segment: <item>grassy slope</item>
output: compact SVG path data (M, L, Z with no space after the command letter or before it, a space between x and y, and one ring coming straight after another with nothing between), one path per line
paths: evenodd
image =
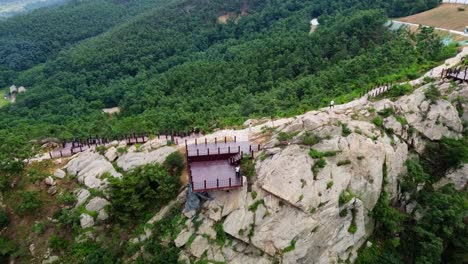
M430 26L459 31L463 31L468 24L468 6L464 5L450 4L443 4L438 7L424 12L407 17L396 19L399 21L425 25ZM465 11L458 11L459 7L465 8Z
M0 99L0 108L1 108L8 104L10 102L2 97L4 96L1 96Z

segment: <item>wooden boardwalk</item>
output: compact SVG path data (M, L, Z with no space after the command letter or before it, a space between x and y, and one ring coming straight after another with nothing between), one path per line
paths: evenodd
M217 155L230 154L234 154L243 153L248 154L254 151L258 151L261 147L258 145L251 145L250 142L220 142L218 143L206 143L194 145L187 145L187 155L189 158L193 157L204 156Z
M441 74L441 78L446 78L453 79L457 81L462 81L464 82L468 80L468 67L463 67L465 68L459 67L452 69L451 68L443 70Z
M128 145L143 144L154 138L154 139L158 138L159 139L164 140L168 143L171 142L176 145L187 140L197 138L203 136L202 134L198 133L185 133L163 134L155 132L157 133L144 133L123 135L111 138L104 138L96 136L95 138L90 138L78 140L74 140L70 142L66 142L62 143L62 147L53 150L49 152L49 158L69 157L73 155L99 146L108 144L113 141L117 141L121 142L124 141ZM154 136L149 136L152 134Z

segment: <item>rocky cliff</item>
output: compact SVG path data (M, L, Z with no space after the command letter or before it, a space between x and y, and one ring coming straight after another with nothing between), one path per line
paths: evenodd
M444 82L426 84L411 93L392 100L386 99L370 101L362 99L335 108L313 111L294 118L274 121L279 126L274 129L268 127L268 123L249 134L253 138L272 133L266 144L266 149L256 157L255 174L241 190L210 193L213 199L203 204L203 208L196 214L186 212L190 219L175 241L176 245L183 249L179 259L186 261L193 258L232 263L331 263L356 259L356 251L364 244L374 228L369 212L373 209L381 193L384 180L386 191L394 198L398 196L399 176L405 172L405 163L410 152L422 153L427 142L445 137L462 138L463 124L467 122L468 86ZM462 189L466 184L466 172L463 168L444 180L454 182ZM439 98L434 98L428 94L436 87L442 94ZM228 234L228 239L220 242L218 237L221 230Z
M334 263L347 260L354 261L357 256L357 250L364 245L374 229L374 220L369 216L384 189L394 201L400 199L402 210L414 208L414 204L405 204L404 196L399 193L400 176L406 172L405 162L409 156L424 153L426 144L446 137L460 139L468 120L468 85L446 82L427 83L414 90L402 90L402 96L396 96L394 91L386 98L372 99L364 98L330 109L326 108L291 118L276 120L249 120L244 130L221 130L206 136L209 140L214 137L236 137L240 140L250 140L265 147L255 158L254 172L244 175L245 184L241 190L210 192L211 199L203 203L198 211L183 212L186 218L180 232L174 239L175 246L181 249L179 260L183 262L198 260L232 263ZM125 173L145 164L162 163L168 155L178 150L177 146L167 146L164 140L153 139L145 144L137 146L125 146L125 142L113 142L103 149L86 151L71 158L63 168L56 171L53 177L48 177L45 182L50 188L50 193L57 192L56 180L71 178L80 185L74 192L77 202L72 206L80 212L80 224L83 231L78 240L94 240L97 231L109 221L107 209L110 203L108 192L108 179L112 177L121 178ZM151 226L162 220L172 207L184 201L186 195L184 190L176 201L171 202L149 221L141 232L128 240L136 246L154 236ZM459 190L467 187L467 163L459 169L452 171L435 186L437 188L449 182L454 183ZM139 257L138 251L130 261Z

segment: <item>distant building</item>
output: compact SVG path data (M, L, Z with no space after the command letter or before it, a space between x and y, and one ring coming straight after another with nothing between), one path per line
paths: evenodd
M319 25L318 19L317 18L313 18L310 22L311 26L311 28L310 32L312 33L316 30Z

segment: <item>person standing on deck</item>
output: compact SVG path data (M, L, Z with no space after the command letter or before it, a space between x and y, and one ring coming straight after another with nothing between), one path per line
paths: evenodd
M240 167L238 164L235 168L236 173L236 177L238 177L239 179L240 175Z
M330 103L330 109L333 108L334 108L335 103L333 99Z

